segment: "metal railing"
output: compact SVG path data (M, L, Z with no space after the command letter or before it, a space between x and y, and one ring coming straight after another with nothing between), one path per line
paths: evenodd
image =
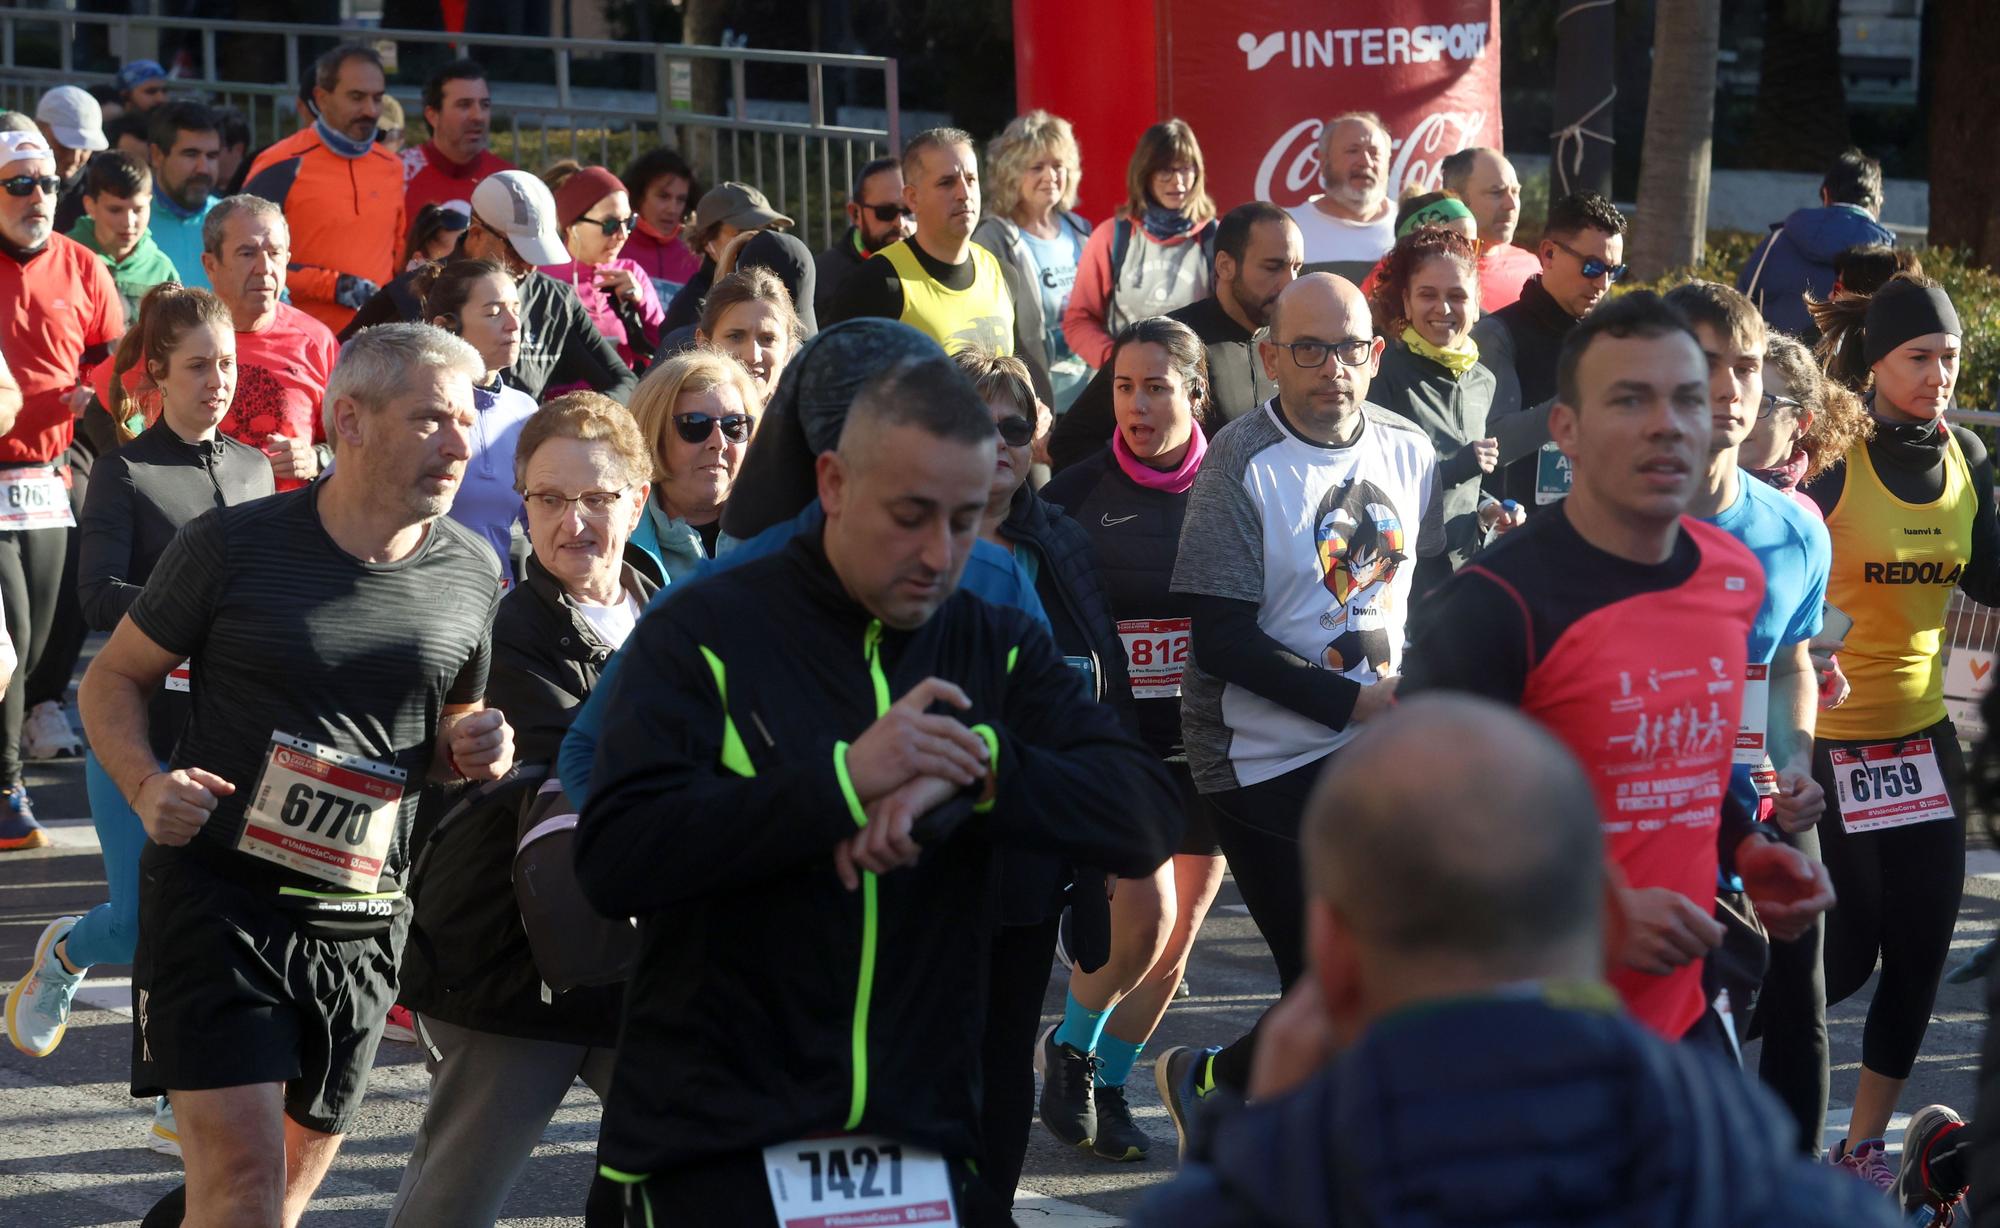
M211 104L234 106L248 118L253 150L299 127L294 100L315 56L341 40L393 45L398 59L427 52L438 61L466 54L487 64L495 108L497 150L531 171L563 156L613 167L663 142L681 150L708 184L734 178L757 186L798 223L796 234L810 246L825 246L836 233L854 172L869 159L901 146L897 61L883 57L600 40L173 18L0 7L0 106L32 112L38 94L55 85L107 83L140 40L175 42L200 73L171 81L176 92L200 92ZM721 113L696 112L687 83L697 62L718 63L725 78ZM392 72L389 87L412 122L421 122L421 72L401 80ZM114 66L78 67L80 44L101 38ZM255 63L252 79L230 79L223 69ZM845 109L832 102L842 92L861 101ZM758 94L783 93L779 102L751 96L753 74Z
M1944 672L1944 691L1947 707L1958 727L1961 740L1972 746L1984 738L1986 731L1979 717L1980 698L1993 683L1992 672L1996 657L2000 655L2000 612L1969 599L1962 590L1954 589L1948 603L1939 660ZM1952 409L1946 415L1954 425L2000 427L2000 412Z

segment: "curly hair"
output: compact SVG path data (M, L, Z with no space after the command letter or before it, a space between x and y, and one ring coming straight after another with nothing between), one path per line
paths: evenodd
M1075 210L1081 173L1079 148L1069 121L1038 108L1015 118L988 144L984 210L993 216L1010 217L1019 203L1020 185L1030 165L1040 156L1052 156L1069 169L1064 194L1056 207L1063 212Z
M1768 338L1765 364L1782 377L1792 396L1813 418L1798 442L1808 459L1807 481L1841 462L1853 445L1874 435L1874 422L1860 398L1842 384L1823 374L1809 346L1787 334L1773 332Z
M1395 336L1408 322L1405 312L1405 297L1410 281L1423 264L1433 259L1456 260L1468 280L1472 305L1477 305L1477 253L1474 243L1457 232L1440 226L1425 225L1399 240L1377 267L1370 305L1378 332L1385 336Z

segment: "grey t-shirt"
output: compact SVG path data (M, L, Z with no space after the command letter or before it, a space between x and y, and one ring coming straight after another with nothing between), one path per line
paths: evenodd
M1416 557L1435 555L1445 547L1434 447L1411 423L1374 405L1365 405L1362 429L1352 442L1337 447L1310 442L1283 423L1274 400L1225 426L1216 436L1191 490L1171 590L1257 603L1259 628L1302 659L1366 685L1398 672ZM1197 655L1183 674L1183 736L1197 787L1206 794L1260 783L1323 757L1352 737L1352 729L1337 731L1203 670Z
M176 768L199 766L235 784L196 837L209 857L234 848L245 826L244 813L277 732L400 769L408 775L379 890L401 888L417 797L431 764L435 734L444 706L481 700L487 678L492 615L500 594L498 561L483 539L447 518L436 519L413 555L396 563L364 563L341 550L319 522L318 484L205 514L185 525L160 560L129 614L137 628L163 648L190 658L192 711L170 763ZM335 889L306 874L237 852L231 868L277 885Z

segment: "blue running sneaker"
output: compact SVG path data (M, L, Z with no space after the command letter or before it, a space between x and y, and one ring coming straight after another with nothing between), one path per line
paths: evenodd
M15 1047L31 1057L42 1058L53 1052L65 1034L75 993L84 978L84 972L69 972L54 949L81 918L72 915L56 919L45 928L36 946L35 961L27 975L12 987L6 998L5 1015L8 1034Z
M32 803L25 785L17 784L0 790L0 851L14 851L46 847L51 843L48 834L35 820Z

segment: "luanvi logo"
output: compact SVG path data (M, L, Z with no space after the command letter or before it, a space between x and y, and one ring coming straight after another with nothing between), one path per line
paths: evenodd
M1246 56L1248 71L1260 70L1285 49L1285 36L1283 32L1275 32L1260 40L1253 34L1246 32L1239 36L1238 47Z

